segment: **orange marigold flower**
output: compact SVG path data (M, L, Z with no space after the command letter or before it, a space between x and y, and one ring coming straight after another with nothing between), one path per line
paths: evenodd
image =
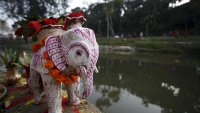
M44 39L39 42L42 47L46 44L45 43Z
M43 53L43 57L47 60L49 60L50 59L48 53L46 51Z
M65 75L65 74L61 72L61 73L58 75L64 77L68 75Z
M64 84L69 85L73 82L72 81L70 77L66 76L63 82Z
M42 46L38 43L37 43L32 46L32 50L33 52L37 52Z
M51 75L54 77L58 75L59 75L60 72L59 69L55 68L55 69L50 70Z
M55 77L56 81L59 83L63 82L64 80L64 76L60 75L59 75Z
M71 75L70 77L73 82L77 82L78 80L78 76L74 75Z
M47 60L44 65L46 68L51 69L55 67L54 63L50 60Z

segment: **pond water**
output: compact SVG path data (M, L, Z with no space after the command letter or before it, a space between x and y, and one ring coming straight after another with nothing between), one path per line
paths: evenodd
M94 74L94 84L93 91L91 95L87 100L91 103L95 105L104 113L200 113L200 59L196 58L186 57L182 57L175 55L142 54L121 55L113 54L101 54L97 64L100 73ZM3 65L1 61L0 66L1 68Z
M149 62L145 62L141 59L137 60L123 58L117 59L109 57L105 57L99 59L98 63L99 73L94 75L94 85L93 92L87 100L98 107L102 112L109 113L196 113L200 112L200 77L199 60L184 58L182 59L179 56L179 59L167 58L174 61L174 63L166 62L153 62L152 63L150 59ZM182 60L184 59L188 60L186 61ZM194 61L189 63L188 61ZM167 57L167 55L163 55Z

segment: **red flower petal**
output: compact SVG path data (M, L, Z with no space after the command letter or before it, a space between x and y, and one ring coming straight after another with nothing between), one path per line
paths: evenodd
M37 32L40 30L42 25L37 21L30 21L28 24L30 28L35 30Z
M55 18L47 18L42 21L47 25L49 24L54 25L58 23L58 20Z
M35 32L31 31L30 32L28 35L28 37L31 37L34 33Z
M15 35L19 35L23 32L24 28L21 27L19 28L15 31Z
M63 30L67 30L68 26L65 24L63 24Z
M70 17L70 18L83 16L84 18L84 14L81 12L73 12L75 13L71 13L66 17Z

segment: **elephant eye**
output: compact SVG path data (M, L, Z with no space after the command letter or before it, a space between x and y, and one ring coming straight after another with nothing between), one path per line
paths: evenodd
M81 56L82 56L82 51L81 50L77 50L76 53L76 55Z

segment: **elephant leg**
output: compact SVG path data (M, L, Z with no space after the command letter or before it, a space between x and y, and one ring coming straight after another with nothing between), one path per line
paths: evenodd
M68 104L71 105L76 105L80 104L80 100L76 95L74 91L76 90L74 89L80 90L80 78L77 79L79 80L75 83L70 84L72 85L67 86L68 98Z
M42 78L44 89L47 102L48 108L48 113L61 113L62 111L62 104L61 89L61 84L58 84L54 78L49 74L42 74L42 76L41 74Z
M34 95L35 103L38 104L42 101L42 97L43 95L42 94L44 93L41 92L40 83L39 81L41 77L41 75L37 72L31 69L30 72L29 85L31 89L31 91L32 91Z
M31 83L32 85L31 80L31 78L29 78L31 77L27 78L27 87L28 87L30 92L33 92L31 88Z

